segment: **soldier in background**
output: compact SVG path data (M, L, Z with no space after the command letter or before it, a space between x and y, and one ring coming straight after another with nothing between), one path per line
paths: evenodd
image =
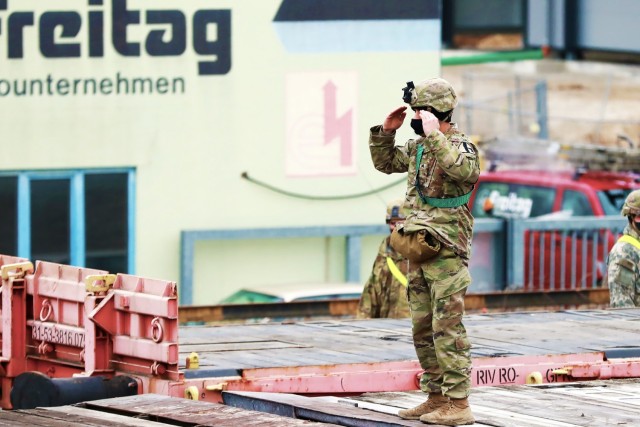
M392 246L410 261L408 280L408 293L411 310L414 347L424 373L421 377L420 388L429 395L427 401L413 408L399 411L398 415L405 419L419 419L425 423L449 425L466 425L475 423L468 401L471 384L471 345L462 322L464 311L464 297L471 280L468 268L471 246L473 219L468 204L471 193L480 173L478 151L469 138L457 129L450 119L458 101L454 89L445 79L434 78L415 84L409 81L404 89L403 101L415 112L410 125L418 137L400 146L395 146L395 133L405 121L407 106L398 107L386 117L383 124L370 128L369 148L374 166L383 173L408 173L407 188L404 206L411 210L403 225L396 228L391 237Z
M628 218L628 223L624 230L623 235L609 252L607 280L610 293L610 307L640 307L640 190L635 190L628 195L621 211L622 215Z
M371 274L364 288L359 304L357 318L405 318L410 316L410 312L407 294L407 279L408 261L399 254L391 247L389 234L382 242L379 248L377 256L374 262ZM397 200L388 204L386 218L390 233L394 230L396 226L404 221L405 217L402 206L403 200Z

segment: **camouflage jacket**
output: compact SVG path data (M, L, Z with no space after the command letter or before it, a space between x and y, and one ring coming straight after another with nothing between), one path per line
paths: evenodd
M371 274L364 288L359 304L357 318L404 318L410 316L410 312L407 294L407 288L395 278L389 269L386 258L389 256L401 272L406 276L408 267L408 261L402 258L390 245L390 237L388 236L381 244L373 266Z
M405 208L412 210L404 223L404 230L409 233L425 229L462 258L469 259L473 225L473 219L468 204L452 208L438 208L422 202L415 187L417 147L421 144L425 147L419 173L421 191L425 197L450 198L460 196L470 192L479 178L480 170L476 147L471 142L469 138L458 130L456 125L452 124L451 128L444 134L437 130L424 137L409 140L404 146L394 146L394 135L382 133L382 126L374 126L370 132L369 147L374 166L380 171L388 174L408 172Z
M618 241L613 247L609 254L608 263L608 284L610 292L610 303L611 307L640 307L640 250L630 243ZM623 233L640 241L640 235L633 229L628 224Z

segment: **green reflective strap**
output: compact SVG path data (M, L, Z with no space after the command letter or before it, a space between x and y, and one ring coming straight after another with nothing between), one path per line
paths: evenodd
M419 171L424 150L424 146L422 144L418 146L416 158L416 172L415 187L422 202L431 206L439 208L450 208L462 206L469 202L473 189L467 193L463 195L451 198L441 198L427 197L422 194L419 181Z
M418 146L416 158L416 183L418 183L418 175L424 150L424 146L422 144Z

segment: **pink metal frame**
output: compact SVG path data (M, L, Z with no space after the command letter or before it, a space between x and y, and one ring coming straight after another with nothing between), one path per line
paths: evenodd
M2 388L1 407L7 409L11 408L9 397L14 378L25 371L39 371L53 378L100 375L110 377L116 374L125 374L138 378L139 392L171 394L176 385L181 385L183 375L178 368L178 313L176 283L120 274L111 276L107 272L38 261L35 267L27 260L0 255L0 267L2 271L2 304L0 308L2 316L2 356L0 360L0 376Z
M84 371L85 357L90 360L94 357L93 351L90 355L84 350L86 341L94 339L91 332L98 333L97 331L87 331L84 326L90 324L85 309L85 289L84 278L91 275L103 275L107 272L85 269L45 262L37 262L34 275L26 275L28 305L32 307L27 316L26 340L27 354L27 370L44 372L53 377L60 377L58 369Z
M621 358L597 362L598 363L585 363L569 364L559 371L573 380L600 379L623 378L636 378L640 377L640 358Z
M0 405L4 408L10 407L9 399L13 380L16 376L26 371L26 347L25 343L26 317L26 289L24 275L32 271L32 265L25 259L0 255L0 268L2 268L2 304L1 308L2 320L2 356L0 360L1 388L1 393ZM23 267L8 268L11 265Z
M419 389L419 380L422 370L417 360L409 361L319 366L243 369L242 376L192 380L185 380L185 387L197 387L201 399L214 402L221 402L221 391L253 391L318 395L360 394L365 392L386 391L406 391ZM492 358L473 358L472 386L521 385L530 382L552 383L574 381L568 374L557 373L558 369L570 364L591 364L603 362L604 354L599 352L592 353L533 356L519 356Z
M119 274L109 294L90 313L89 318L110 336L112 346L110 364L119 373L123 373L140 378L143 391L157 393L168 388L162 381L175 382L181 380L182 375L178 368L178 312L177 289L175 282L155 280Z

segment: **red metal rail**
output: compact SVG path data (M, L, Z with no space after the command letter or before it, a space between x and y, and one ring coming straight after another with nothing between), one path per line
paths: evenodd
M419 389L419 380L422 370L417 360L413 361L398 361L357 364L302 366L267 368L243 369L242 375L218 378L187 379L185 393L189 398L221 403L221 391L253 391L300 394L305 395L323 395L358 394L368 392L383 391L390 392L415 390ZM604 356L602 352L556 355L473 358L472 387L506 385L516 385L565 382L576 381L570 375L557 371L568 364L582 364L586 366L601 363Z
M572 363L562 368L552 371L557 374L563 375L572 380L600 380L616 378L640 378L640 358L621 358L619 359L605 360L594 363Z

